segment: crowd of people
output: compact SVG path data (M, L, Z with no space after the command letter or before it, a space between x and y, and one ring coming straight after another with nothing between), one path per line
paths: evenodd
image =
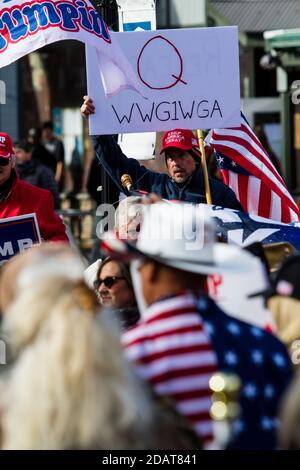
M190 130L178 129L168 131L163 136L161 153L165 160L167 173L162 174L151 171L124 155L112 136L92 136L96 157L121 192L125 193L116 213L114 229L101 235L100 256L90 266L77 251L70 247L64 223L55 211L59 204L58 192L63 178L63 149L54 135L52 123L44 123L42 144L40 134L31 131L30 139L14 143L6 133L0 133L0 219L14 217L35 212L43 242L12 257L0 266L0 297L1 337L6 347L6 365L0 368L0 449L232 449L247 450L300 449L298 428L300 416L299 383L296 372L300 359L300 290L299 286L300 254L283 251L277 262L270 267L264 245L247 250L218 238L215 225L206 205L205 185L199 157L198 141ZM264 282L248 298L261 297L273 318L268 328L261 327L241 308L239 315L222 309L217 299L210 295L209 282L215 275L224 280L233 273L242 276L249 270L258 269L264 272ZM216 179L210 179L212 203L223 207L244 210L232 190ZM132 195L122 186L121 176L125 174L133 180L136 192ZM85 97L81 112L86 117L95 111L91 98ZM216 394L215 384L225 383L221 394ZM235 393L225 387L227 383L235 384ZM226 434L220 435L220 422L226 427ZM235 296L234 284L231 295Z
M242 256L253 256L239 247L227 245L216 240L214 224L204 207L182 203L155 202L151 204L131 201L141 225L137 239L116 237L120 227L104 236L102 242L103 258L87 268L81 257L66 244L56 243L42 244L15 256L2 267L0 279L0 307L2 318L2 332L6 340L9 360L0 377L1 445L3 449L214 449L258 449L297 448L297 379L293 379L291 337L285 334L289 322L295 339L300 337L295 310L286 315L284 307L274 315L275 329L269 332L224 313L207 294L207 276L243 270ZM227 442L220 442L212 409L211 379L221 372L238 377L240 384L237 400L239 407L238 416L224 418L230 431ZM254 294L267 296L268 302L280 298L282 303L298 293L298 288L288 296L279 290L280 282L295 279L298 254L285 261L268 291Z

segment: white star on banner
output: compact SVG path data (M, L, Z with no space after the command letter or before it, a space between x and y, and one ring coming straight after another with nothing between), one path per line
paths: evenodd
M265 416L261 418L261 428L265 431L269 431L273 429L274 425L273 420L270 418Z
M234 365L238 363L238 358L236 354L232 351L227 351L225 355L225 362L230 365Z
M265 386L264 393L265 398L273 398L275 394L275 392L274 387L270 384L269 384Z
M210 336L214 334L215 330L214 326L210 323L209 322L205 322L205 328L207 332Z
M257 387L252 383L247 383L244 388L243 393L246 397L250 399L255 398L255 397L257 394Z
M274 355L273 360L275 364L279 367L284 367L286 364L285 358L280 354L278 353Z
M231 334L232 333L234 335L239 335L240 333L240 329L239 325L233 322L229 322L231 323L228 323L227 328Z
M255 364L262 364L263 360L263 356L262 352L258 350L254 350L251 355L252 359Z
M250 330L253 335L253 336L258 337L262 337L263 335L263 331L256 327L252 327L251 330Z

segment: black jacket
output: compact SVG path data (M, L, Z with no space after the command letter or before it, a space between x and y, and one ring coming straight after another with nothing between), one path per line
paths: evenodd
M54 200L54 205L57 210L60 206L60 199L56 181L55 180L53 172L49 168L42 164L37 160L32 160L21 164L17 164L17 171L20 179L25 181L33 185L49 191L52 193Z
M175 182L166 174L154 172L144 167L136 160L131 158L127 158L122 152L115 139L111 136L106 135L104 136L92 136L96 156L112 179L120 189L120 191L124 191L120 181L122 174L129 174L132 178L135 189L155 193L163 198L170 200L178 200L196 203L206 203L203 174L200 165L194 172L184 185L180 185ZM236 209L242 211L243 209L232 190L221 182L211 179L209 179L212 199L212 203L226 208Z

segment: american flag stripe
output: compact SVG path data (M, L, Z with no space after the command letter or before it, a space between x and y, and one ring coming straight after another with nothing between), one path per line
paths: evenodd
M197 399L187 400L182 400L178 406L178 408L181 412L188 413L193 413L197 412L206 411L211 405L211 400L206 398L195 398Z
M130 330L124 334L124 338L127 344L134 343L138 338L139 342L142 336L144 340L148 338L153 339L164 335L165 331L169 336L173 332L183 333L189 331L193 328L200 329L198 319L194 312L192 313L188 313L185 315L178 315L178 318L171 316L156 323L153 322L145 325L138 331L134 328Z
M268 167L264 165L256 159L255 155L249 153L247 156L247 160L245 159L241 162L241 155L246 156L243 155L244 147L234 142L225 141L221 144L215 144L216 141L213 138L212 145L221 153L232 159L234 161L245 168L249 173L264 181L267 179L269 185L271 189L283 197L286 198L286 202L293 205L293 206L297 207L294 201L289 193L287 189L282 182L281 178L276 180L273 174ZM229 144L232 148L227 148Z
M249 178L243 175L237 175L239 192L239 196L237 196L241 203L242 207L247 207L248 201L249 200L248 195Z
M286 206L286 205L282 203L281 210L282 208L282 212L281 221L285 223L289 223L291 218L291 213L290 208Z
M240 155L238 152L243 153L247 156L247 161L243 162L246 169L251 170L253 175L254 170L259 176L259 172L266 172L273 182L278 182L282 190L291 201L294 202L289 193L282 179L275 168L270 161L266 160L266 157L262 158L258 152L253 148L251 147L245 151L245 147L247 147L243 139L234 138L227 134L230 130L218 130L218 141L221 143L217 143L213 146L219 146L222 154L229 155L222 151L222 147L226 148L232 144L232 152L231 156L237 163L241 164L240 160ZM215 130L213 133L212 145L216 142L215 138L216 132ZM237 152L233 152L236 150Z
M151 333L143 328L139 337L135 335L135 339L131 334L131 340L129 340L129 334L128 336L129 331L124 334L123 339L128 346L132 347L139 344L141 340L145 341L149 340L151 341L156 340L162 338L167 338L171 335L176 334L182 334L190 332L192 329L201 331L195 321L194 325L191 323L188 325L166 330L157 331L157 333ZM133 332L136 333L136 331Z
M195 310L194 306L190 306L190 307L183 308L185 307L180 308L176 308L176 310L172 310L165 312L161 314L155 315L155 318L149 318L147 322L147 325L152 325L150 324L156 321L154 320L159 320L170 319L174 313L177 316L183 314L185 315L189 313L193 313L196 311Z
M158 376L161 376L163 372L167 370L168 371L163 374L167 376L174 371L179 371L179 376L181 372L186 373L186 370L194 368L195 373L199 373L204 368L211 365L211 364L215 365L215 355L210 351L203 351L200 353L189 353L185 352L184 354L176 355L170 355L156 359L152 359L151 364L151 369L149 366L150 360L145 366L141 365L139 366L139 370L144 378L154 378Z
M220 130L220 137L219 135L220 140L235 142L244 147L246 151L255 156L261 164L267 167L273 174L276 180L280 179L282 182L284 184L282 179L278 173L276 169L263 149L257 138L250 128L242 124L241 129L237 130L232 129L232 132L228 129Z
M194 401L195 399L208 397L207 396L207 390L205 389L201 390L197 388L195 389L181 391L177 391L168 394L174 401L178 401L178 403L180 403L186 401Z
M254 176L250 176L248 181L247 204L248 212L256 214L258 214L259 198L260 187L261 183L259 179L255 178Z
M191 332L187 327L184 332L182 329L179 336L177 329L173 335L170 331L167 336L155 336L155 351L158 355L162 351L169 350L167 351L175 350L179 348L183 348L187 346L194 347L204 347L207 343L207 338L202 329L196 330ZM145 354L146 356L148 351L151 351L153 344L153 338L149 338L148 336L144 336L144 342ZM131 346L130 350L133 351L136 349L139 350L139 347L134 345L139 343L128 341L128 334L126 342ZM124 333L125 338L126 333Z
M290 219L296 221L298 221L298 214L291 208L289 208L290 212Z
M228 178L229 180L229 184L230 188L234 191L238 199L240 200L240 189L238 180L238 176L237 174L233 172L229 172Z
M186 294L156 303L146 311L144 316L140 323L123 335L123 340L127 357L135 363L138 374L150 383L158 394L169 396L175 400L175 404L203 439L206 443L212 436L212 426L209 414L211 403L211 392L209 386L209 381L213 373L217 372L217 360L215 352L204 328L202 319L196 307L196 300L192 294Z
M154 375L150 375L146 377L143 373L145 368L142 370L138 369L141 376L145 379L150 380L155 389L156 389L157 384L161 385L164 383L170 383L170 381L182 378L186 378L188 382L194 375L195 377L210 373L212 375L215 371L215 364L207 364L197 368L193 367L184 367L172 370L171 369L166 372ZM203 383L203 389L207 390L206 396L210 398L210 393L208 390L209 386L209 382Z
M160 302L155 303L147 309L147 324L151 323L155 318L160 319L166 312L169 315L174 315L182 309L184 309L186 313L192 309L194 312L195 308L195 304L194 301L193 296L184 296L183 298L179 297L172 298L168 299L168 311L164 310L162 313Z
M286 223L300 220L300 212L295 202L289 192L283 180L277 171L260 142L253 132L243 115L240 128L224 129L216 129L212 131L209 143L215 149L221 169L222 176L224 181L236 194L242 205L246 211L257 215Z
M263 217L268 218L270 217L270 213L271 201L272 197L271 192L267 186L263 184L261 184L260 191L259 203L257 212Z
M275 220L281 220L282 214L282 203L280 198L276 193L272 192L272 197L271 208L270 219Z
M155 344L155 349L153 352L152 341L145 341L145 351L144 355L140 352L138 347L132 345L130 353L132 359L139 356L139 361L146 364L159 359L165 356L165 352L168 351L168 355L171 357L179 354L186 355L186 350L187 344L173 346L175 345L164 342L164 346L157 345L158 340ZM196 344L190 343L189 346L189 352L204 352L210 350L206 342ZM177 334L179 340L180 342L180 338Z
M204 397L206 392L206 396L210 396L207 389L208 384L212 374L211 373L198 375L196 377L187 375L183 377L171 379L157 384L155 388L158 393L170 395L174 396L180 393L182 398L191 391L197 392L198 391L202 391Z

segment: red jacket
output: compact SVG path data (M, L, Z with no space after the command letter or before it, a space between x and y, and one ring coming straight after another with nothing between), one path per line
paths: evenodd
M55 213L54 209L53 196L48 190L41 189L21 180L17 177L9 194L0 204L0 219L35 213L37 218L42 239L46 241L60 241L69 242L62 219Z

